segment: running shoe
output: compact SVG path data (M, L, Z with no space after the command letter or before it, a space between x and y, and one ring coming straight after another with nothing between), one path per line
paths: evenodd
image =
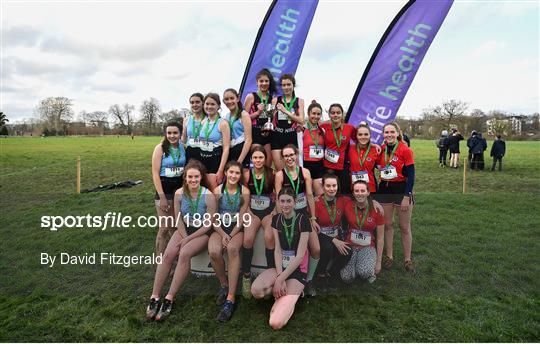
M221 286L219 291L217 295L216 302L217 305L223 305L227 297L229 290L228 286Z
M231 319L234 308L234 302L230 300L226 300L223 304L222 310L220 312L217 317L217 320L222 323L229 321Z
M149 319L154 319L159 311L160 307L160 302L158 299L152 298L151 299L147 308L146 313L146 317Z
M374 276L370 276L367 280L369 284L371 284L375 282L376 280L376 276L372 275Z
M385 256L383 260L383 266L386 270L390 270L392 268L393 264L393 258L391 258L387 256Z
M404 267L406 271L412 274L415 274L416 272L416 270L412 261L413 260L409 260L405 262Z
M251 281L250 277L243 277L242 280L242 294L245 299L251 299L252 296L251 291Z
M172 301L165 299L161 306L161 307L155 318L156 321L161 321L168 317L170 315L172 308Z

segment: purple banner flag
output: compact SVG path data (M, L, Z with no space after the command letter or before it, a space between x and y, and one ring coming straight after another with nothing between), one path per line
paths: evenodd
M257 90L256 81L256 75L262 68L268 68L277 81L283 73L295 74L307 35L318 4L318 0L299 1L295 0L274 0L269 9L258 32L254 45L252 49L239 91L242 95L246 95Z
M414 0L408 2L394 19L384 34L371 58L354 95L347 114L347 122L356 125L362 121L367 122L371 129L373 142L380 144L383 140L382 129L385 124L394 120L401 104L428 49L446 16L453 2L452 0Z

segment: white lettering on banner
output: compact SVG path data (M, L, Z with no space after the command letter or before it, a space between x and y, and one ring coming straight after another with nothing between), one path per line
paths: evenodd
M270 71L277 83L282 73L282 68L286 61L285 55L289 52L289 48L294 35L293 34L296 28L296 25L300 11L290 8L288 8L280 17L283 21L278 26L279 29L275 32L276 37L274 47L274 52L271 56L270 60L271 64Z

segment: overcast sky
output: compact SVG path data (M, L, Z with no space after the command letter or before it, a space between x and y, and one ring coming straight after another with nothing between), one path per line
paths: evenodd
M171 1L167 2L43 1L24 2L2 0L1 5L1 109L12 122L33 116L33 110L40 100L50 96L61 96L73 99L75 113L82 111L107 111L110 105L129 103L139 108L143 100L153 97L159 99L163 111L188 107L188 96L194 92L221 92L228 87L238 88L258 29L271 1ZM425 107L439 104L446 99L459 99L469 102L471 110L477 108L487 111L494 109L527 114L539 111L539 2L533 1L456 1L429 50L401 107L398 117L417 117ZM316 99L325 106L338 101L347 107L371 55L387 26L406 1L321 1L311 27L297 73L297 94L307 100Z

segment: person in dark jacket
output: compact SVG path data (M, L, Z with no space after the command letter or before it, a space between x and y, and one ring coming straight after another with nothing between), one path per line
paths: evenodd
M460 147L459 146L460 141L464 139L462 135L460 134L456 128L452 128L452 134L449 138L450 161L450 167L458 168L459 162Z
M490 155L493 159L493 163L492 166L491 171L494 171L497 161L499 162L499 171L502 171L502 158L504 157L506 149L505 141L501 139L501 135L496 135L496 139L493 143L491 150Z
M476 130L473 130L471 133L470 137L467 139L468 155L468 159L467 159L469 166L470 169L474 169L473 164L473 152L472 154L473 148L476 142L476 138L477 134Z
M470 152L472 153L471 170L484 170L484 152L487 148L487 141L483 138L481 133L477 133L471 140Z
M436 144L439 149L439 167L445 167L447 166L446 161L447 153L449 146L448 130L443 130L440 137L436 142Z

